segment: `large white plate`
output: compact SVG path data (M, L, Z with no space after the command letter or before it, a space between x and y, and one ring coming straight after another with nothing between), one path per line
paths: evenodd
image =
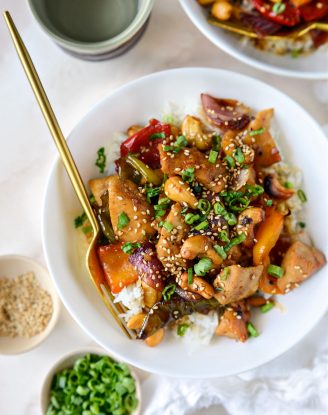
M328 79L328 51L327 47L322 48L306 56L301 56L297 58L293 58L289 55L281 56L259 50L250 43L245 43L241 41L241 37L228 32L220 28L212 26L207 22L208 12L205 8L200 6L196 0L180 0L181 5L188 16L197 28L213 43L227 53L239 60L245 63L262 70L280 75L306 79Z
M328 276L325 268L295 291L280 299L287 311L283 313L276 309L267 314L255 316L253 320L261 333L259 337L243 344L219 337L210 345L199 349L195 354L190 356L187 347L177 340L168 337L158 348L150 349L141 342L128 340L116 325L97 294L84 269L84 262L77 247L76 237L77 233L73 226L73 219L81 209L61 162L57 161L51 171L45 197L43 219L43 240L48 266L63 302L76 321L93 339L115 356L145 370L174 376L197 377L216 377L239 373L260 365L278 356L294 345L310 330L323 314L327 306ZM132 82L112 93L92 109L78 124L69 136L69 144L84 181L99 175L94 164L98 147L105 146L113 152L115 146L111 138L116 131L125 131L130 124L145 123L152 117L161 117L168 109L168 103L174 104L182 113L192 108L197 112L200 92L207 92L215 96L237 98L257 110L274 106L277 121L283 138L282 149L290 162L303 168L305 179L304 187L308 197L306 222L316 245L328 254L328 235L327 194L326 190L328 150L324 135L316 123L299 105L277 90L259 81L236 73L204 68L182 68L153 74Z

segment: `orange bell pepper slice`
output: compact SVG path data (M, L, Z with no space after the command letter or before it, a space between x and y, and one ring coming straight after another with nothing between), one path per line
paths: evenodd
M129 261L129 255L122 251L122 243L117 243L104 246L100 246L98 249L98 255L103 269L111 290L112 294L117 294L126 286L130 285L138 280L138 276L136 271L132 264Z
M270 250L274 247L278 240L281 232L283 228L284 220L284 215L283 215L273 208L266 209L266 217L264 221L260 225L256 233L255 238L257 241L253 248L253 262L255 266L265 264L265 262L269 256Z

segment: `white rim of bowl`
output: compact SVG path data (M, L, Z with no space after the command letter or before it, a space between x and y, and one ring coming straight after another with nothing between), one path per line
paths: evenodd
M146 22L152 10L154 4L154 0L143 0L135 17L128 27L124 31L113 37L107 40L99 42L93 42L87 43L67 39L55 33L46 26L34 7L33 0L27 0L28 2L30 11L43 30L58 44L64 48L78 54L85 54L96 55L105 53L117 49L128 42L139 32Z
M45 336L41 338L41 340L35 344L23 350L17 352L11 353L0 353L0 355L5 356L12 356L22 354L30 351L36 348L40 345L47 339L54 329L57 323L59 317L61 304L60 298L57 289L56 285L49 270L44 266L34 259L23 255L15 254L7 254L3 255L0 255L0 263L2 259L8 259L29 262L35 265L41 269L48 277L53 287L52 293L48 292L51 297L53 305L53 311L50 319L48 324L45 328L43 332L38 334L41 334L48 330Z
M318 72L301 72L293 70L285 69L270 65L259 61L254 58L249 57L244 54L238 52L232 47L231 47L226 43L221 40L219 35L217 36L205 30L197 21L196 17L190 10L185 0L179 0L180 4L184 11L191 21L200 32L209 40L216 46L221 49L228 54L232 56L236 59L251 66L264 71L277 75L295 78L311 80L321 80L328 79L328 71Z
M156 77L168 72L201 71L211 71L221 73L234 74L247 80L264 85L269 89L271 89L285 97L286 100L291 102L302 111L306 113L314 128L321 134L323 145L328 146L324 133L317 121L295 100L285 93L261 80L255 78L235 71L205 67L183 67L181 68L176 68L155 72L141 77L124 84L112 91L89 109L68 134L67 139L68 143L71 135L75 128L93 111L110 97L128 88L137 83L142 82L147 78ZM327 310L327 306L321 313L318 313L317 318L313 320L309 330L296 339L292 346L285 347L282 352L276 353L269 359L254 366L248 367L237 373L230 373L226 375L219 376L215 375L205 376L199 378L209 378L222 377L244 373L248 371L262 366L274 360L285 353L293 347L309 333L321 319ZM42 242L44 253L48 267L51 273L51 266L48 254L46 250L45 217L46 219L45 208L46 200L49 189L49 183L56 166L61 159L58 155L54 160L48 174L43 197L42 224ZM90 338L107 351L106 345L98 340L89 329L85 327L79 316L72 312L70 304L66 301L66 297L62 296L60 288L57 284L57 280L53 279L61 300L72 317L86 334L88 334ZM128 364L134 365L140 369L145 371L163 376L173 376L172 374L161 371L152 370L142 363L138 364L128 362ZM126 357L121 355L120 352L111 350L108 352L118 360L125 361ZM196 377L187 375L179 374L180 378L192 379Z
M117 359L110 354L107 350L102 348L99 346L91 346L89 347L84 347L76 349L66 353L60 357L48 368L46 373L43 377L42 382L39 398L39 405L42 415L44 415L43 409L43 398L46 394L49 395L51 386L51 382L54 376L57 372L57 367L61 365L64 361L78 354L96 354L102 356L107 356L111 358L119 363L124 363L128 367L131 374L135 381L136 389L136 394L138 401L138 405L136 409L130 415L139 415L141 410L141 405L142 401L140 380L134 369L132 366L121 359ZM52 377L49 384L49 391L45 390L47 381L51 375Z

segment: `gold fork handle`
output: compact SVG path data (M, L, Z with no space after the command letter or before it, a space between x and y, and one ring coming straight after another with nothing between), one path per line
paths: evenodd
M93 228L94 234L97 234L99 230L99 226L88 198L87 192L76 166L54 113L30 56L8 11L4 11L4 17L19 57L45 119L57 147L66 170L74 189L83 208Z

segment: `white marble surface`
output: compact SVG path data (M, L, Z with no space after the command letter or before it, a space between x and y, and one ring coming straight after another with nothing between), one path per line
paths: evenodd
M205 39L189 21L182 11L177 0L157 0L148 29L139 43L126 54L113 60L97 63L84 62L71 57L55 46L41 30L31 16L25 0L0 0L0 11L9 9L35 63L63 130L66 135L92 105L123 83L154 71L181 66L205 66L229 69L247 74L263 80L279 88L297 101L322 125L328 123L328 87L325 81L315 83L278 77L255 70L242 64L220 51ZM1 225L0 254L15 253L30 256L44 263L41 241L41 222L43 195L50 166L57 153L16 55L3 20L0 19L0 152L1 156L0 171L0 192L1 196L0 211ZM23 355L8 357L0 357L0 415L39 415L38 396L42 379L49 366L64 352L93 343L73 321L63 307L60 319L53 333L39 348ZM203 414L225 414L224 409L213 408ZM279 359L269 365L274 375ZM312 357L305 355L298 362L305 362ZM320 332L324 327L322 322L316 330ZM304 347L299 350L305 354Z

